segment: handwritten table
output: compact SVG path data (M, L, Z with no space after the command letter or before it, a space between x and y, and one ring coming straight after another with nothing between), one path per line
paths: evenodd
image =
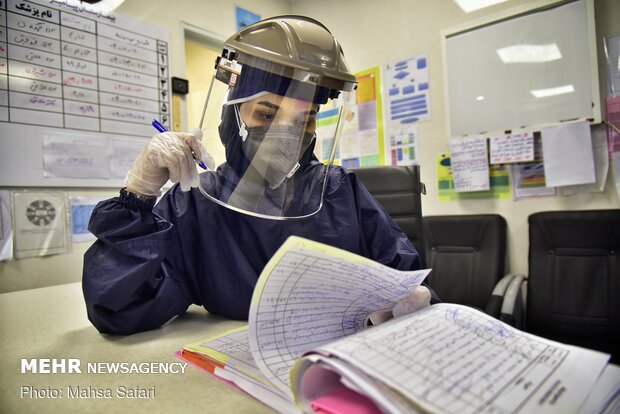
M81 130L133 135L147 137L152 134L151 119L158 119L166 126L170 127L170 117L168 59L168 43L119 24L116 17L88 13L88 9L67 6L66 2L58 1L45 2L0 0L0 121Z

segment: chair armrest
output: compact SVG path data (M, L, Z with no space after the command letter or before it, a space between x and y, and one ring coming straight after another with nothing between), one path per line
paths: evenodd
M504 322L519 329L524 329L525 319L525 295L527 284L527 280L525 276L520 274L514 276L506 289L499 319Z
M495 286L493 290L490 298L487 304L485 311L488 315L499 319L501 311L502 305L506 291L510 283L516 275L508 274L501 279Z

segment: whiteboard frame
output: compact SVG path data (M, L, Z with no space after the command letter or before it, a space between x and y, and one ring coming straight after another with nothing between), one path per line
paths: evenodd
M467 136L471 135L500 133L509 130L511 125L501 130L478 131L460 135L453 135L452 130L450 108L448 74L447 39L452 36L479 29L484 27L530 14L574 2L579 0L540 0L508 9L498 13L477 19L445 29L440 32L441 50L443 62L444 97L445 125L449 137ZM588 121L599 124L602 120L598 72L595 19L594 0L586 0L587 17L588 46L591 51L590 56L590 66L591 76L590 83L592 95L592 117L577 119L570 121ZM559 124L563 121L556 121L542 124L528 125L522 129L534 131L545 127Z

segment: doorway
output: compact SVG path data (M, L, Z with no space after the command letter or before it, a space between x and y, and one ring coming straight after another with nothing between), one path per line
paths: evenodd
M185 26L184 31L185 62L186 68L186 77L189 82L189 91L186 96L187 114L187 130L198 128L203 116L204 107L211 81L215 73L215 61L222 51L224 39L216 35L197 28ZM205 114L202 127L203 135L203 143L210 154L214 157L217 166L224 161L223 149L219 141L218 127L220 122L221 113Z

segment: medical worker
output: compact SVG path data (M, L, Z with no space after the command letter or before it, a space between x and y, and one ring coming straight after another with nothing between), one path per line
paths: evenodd
M420 268L420 257L409 240L353 173L332 164L347 105L356 82L345 61L340 45L323 25L312 19L299 16L282 16L264 20L243 29L225 42L225 48L217 63L216 77L205 107L207 122L216 117L217 138L205 137L210 152L222 154L222 164L215 169L214 160L202 145L201 129L191 133L167 132L155 135L135 161L118 196L98 204L91 217L89 229L98 239L84 257L83 290L90 322L102 333L130 334L159 327L177 315L183 314L191 304L201 305L212 314L235 319L247 319L253 288L267 261L289 236L296 235L351 251L397 269L410 270ZM432 294L425 288L417 288L403 308L417 308L428 304ZM332 138L317 143L316 131L321 109ZM167 180L177 183L156 203ZM209 170L198 175L195 162L205 163ZM315 152L321 153L327 162L318 162ZM210 150L216 142L221 143L221 149Z

